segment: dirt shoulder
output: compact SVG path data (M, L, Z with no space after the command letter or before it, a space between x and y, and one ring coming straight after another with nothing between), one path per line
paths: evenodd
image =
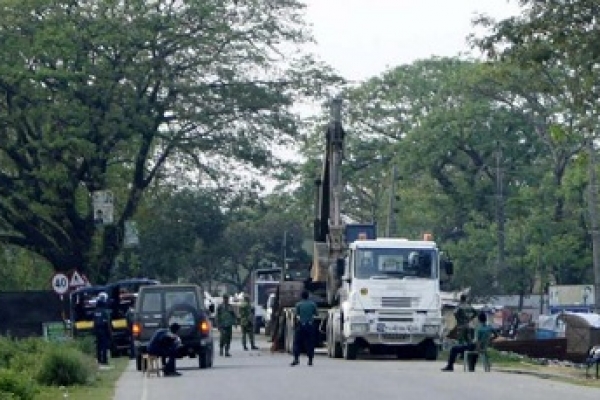
M517 374L525 374L538 377L542 379L547 379L585 386L600 388L600 379L595 378L596 371L594 367L590 368L589 373L589 377L586 377L586 371L585 367L577 366L566 366L558 364L542 365L527 362L523 361L518 363L500 363L491 367L494 371Z

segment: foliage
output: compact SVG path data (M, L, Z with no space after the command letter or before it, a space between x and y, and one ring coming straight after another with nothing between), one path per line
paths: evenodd
M37 385L32 381L30 376L7 369L0 368L0 395L2 399L29 400L33 400L38 391Z
M20 1L2 0L0 22L0 122L2 139L0 143L0 211L1 241L31 250L47 259L56 270L83 269L92 280L107 281L119 250L125 221L134 217L143 195L152 183L172 173L194 176L203 183L212 180L223 186L236 177L230 171L254 169L266 173L279 165L271 150L273 144L286 145L295 139L296 119L290 110L293 101L304 96L320 96L332 80L328 69L303 52L294 50L309 40L301 14L303 5L293 0L283 2L191 1L160 0L155 2L96 0L80 2L46 0ZM90 202L91 192L110 188L117 194L115 224L96 229Z
M62 348L53 348L44 353L40 363L40 368L38 372L37 379L41 384L52 386L66 386L88 384L94 377L94 365L89 357L85 357L82 353L66 346Z

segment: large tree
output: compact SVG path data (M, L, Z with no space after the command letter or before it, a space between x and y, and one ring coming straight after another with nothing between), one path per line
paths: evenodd
M300 95L318 95L327 82L327 70L295 49L309 40L302 18L302 5L294 0L277 1L193 0L133 0L129 1L95 0L70 1L52 0L0 0L0 241L38 252L58 270L78 268L106 281L120 247L124 222L134 215L144 192L156 178L168 172L193 173L219 180L225 172L249 167L263 169L276 163L271 150L273 144L289 143L294 137L296 121L289 108ZM96 230L90 205L91 192L106 189L118 190L115 224Z

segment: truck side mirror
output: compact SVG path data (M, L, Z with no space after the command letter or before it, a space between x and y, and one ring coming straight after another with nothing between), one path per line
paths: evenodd
M447 275L449 276L453 275L453 262L449 260L444 260L444 268Z
M345 273L345 260L343 259L337 259L336 264L336 273L338 277L342 277Z

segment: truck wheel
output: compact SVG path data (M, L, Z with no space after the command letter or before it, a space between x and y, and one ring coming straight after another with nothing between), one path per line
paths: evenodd
M333 324L328 324L328 329L327 328L328 338L327 336L328 353L329 357L334 358L342 358L343 354L343 350L341 344L335 340L333 330L333 326L329 326Z
M356 344L354 343L350 343L346 342L343 346L343 358L347 360L355 360L357 357L357 353L358 349Z
M424 352L424 357L426 360L433 361L437 360L438 356L438 346L432 340L428 340L424 343L424 347L423 354Z
M334 346L332 334L330 324L328 324L326 331L326 338L327 354L329 358L333 358L334 356L334 351L333 346Z
M287 353L292 354L293 352L293 346L295 333L293 327L293 325L289 322L291 321L286 321L286 329L285 342L286 344L285 348Z

